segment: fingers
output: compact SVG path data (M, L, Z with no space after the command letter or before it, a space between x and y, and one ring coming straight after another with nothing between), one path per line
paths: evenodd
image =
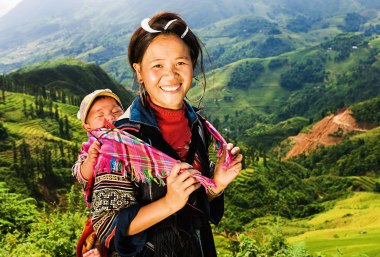
M226 157L227 148L228 144L223 144L223 147L221 155L219 156L216 162L217 165L220 164L224 163L224 161Z
M92 249L88 251L84 254L83 253L83 257L101 257L100 253L99 253L98 249Z
M185 163L181 163L173 166L172 170L166 180L167 188L167 192L165 196L166 201L169 203L170 207L174 210L178 210L182 208L186 203L190 194L201 186L199 182L193 177L193 174L201 173L198 170L192 169L191 165Z
M235 147L232 143L228 143L223 145L223 149L222 153L219 157L217 161L217 164L223 163L225 160L227 152L228 151L232 154L233 158L233 162L229 165L231 166L237 163L242 161L243 157L240 153L240 148L236 146Z
M183 163L179 163L175 164L170 172L169 176L167 178L167 182L173 181L179 174L185 170L190 169L192 166L190 164L182 162Z
M91 144L90 149L94 151L95 149L98 153L100 151L101 147L101 146L99 141L95 141Z
M236 146L235 147L232 143L228 143L226 146L226 150L229 151L230 151L231 154L235 156L236 155L240 152L240 148Z
M241 163L243 159L243 155L242 154L238 154L236 155L235 155L233 160L229 167L231 167L235 165L236 164Z
M231 152L231 154L235 156L236 155L240 153L240 148L236 146L232 148L230 152Z
M97 158L101 148L101 145L99 141L94 141L91 145L88 151L89 156L93 161L96 157Z
M198 188L198 183L199 183L193 176L193 174L199 174L201 173L197 170L191 168L193 167L187 163L181 163L173 166L172 170L167 178L167 183L172 185L172 187L177 188L182 188L182 190L188 190L186 189L193 187L195 184L195 188Z
M242 164L243 163L240 162L236 163L232 165L231 164L227 171L229 172L233 172L239 174L242 169Z
M198 185L199 184L200 184L197 179L192 176L195 174L200 174L200 172L196 170L192 169L188 169L190 170L187 170L178 175L178 181L183 184L182 185L185 190L193 188L194 185L196 187L194 188L199 188Z

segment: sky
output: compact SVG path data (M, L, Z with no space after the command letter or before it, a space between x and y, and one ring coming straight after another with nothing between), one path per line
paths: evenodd
M0 17L4 15L17 5L18 3L22 1L23 0L0 0Z

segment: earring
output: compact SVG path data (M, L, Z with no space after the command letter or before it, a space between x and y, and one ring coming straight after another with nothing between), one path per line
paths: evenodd
M144 107L146 106L147 102L147 93L143 83L142 81L141 84L139 80L139 93L141 102Z

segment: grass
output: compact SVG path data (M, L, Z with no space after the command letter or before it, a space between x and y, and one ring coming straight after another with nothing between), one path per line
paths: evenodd
M58 122L48 119L34 119L26 118L22 112L24 99L27 110L31 104L34 106L34 97L29 95L19 93L7 92L5 94L5 103L0 104L0 119L11 134L22 135L24 136L29 144L35 145L41 142L42 139L57 141L62 141L61 137L54 136L51 132L54 127L58 127ZM58 107L60 117L63 118L66 114L73 134L74 142L81 142L82 139L86 138L86 133L81 130L81 122L75 117L79 107L71 105L54 102ZM68 140L66 143L70 143Z
M285 234L299 234L294 236L288 236L287 241L295 248L300 247L304 248L315 256L324 257L380 257L380 214L380 194L364 192L356 192L349 198L343 200L337 201L334 207L330 210L307 219L301 219L290 221L286 221L280 226ZM216 244L219 256L231 256L229 249L228 239L221 235L215 235L214 239ZM248 175L251 171L244 171L241 175Z
M224 237L220 235L216 235L215 237L214 235L214 239L216 247L217 255L220 257L230 257L232 254L232 252L228 250L229 248L229 241Z
M290 233L294 233L298 228L301 233L296 236L291 236L287 238L288 242L294 245L303 244L307 250L313 253L328 257L339 256L369 256L373 257L380 256L380 247L379 243L380 237L380 215L378 215L380 211L380 194L364 192L355 192L351 198L338 201L332 209L323 213L316 215L308 220L304 219L291 222L294 226L292 230L290 225L284 227L284 231Z
M256 81L252 82L247 89L231 89L226 86L228 84L229 78L235 67L240 62L252 62L263 61L256 58L251 58L236 62L218 69L216 69L207 74L208 83L203 103L206 108L206 112L213 114L213 116L223 119L225 115L233 116L237 110L245 110L245 112L261 112L265 107L272 106L276 108L281 106L280 99L288 94L288 91L281 88L278 82L281 73L281 69L274 71L267 69L262 73ZM201 94L201 86L198 85L189 92L190 99L198 99ZM224 97L232 97L232 101L225 102ZM263 63L266 67L266 63L272 58L267 59ZM223 108L222 112L219 110Z

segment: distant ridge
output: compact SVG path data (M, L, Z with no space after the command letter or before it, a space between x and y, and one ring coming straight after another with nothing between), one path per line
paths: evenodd
M9 74L8 76L16 83L22 85L27 85L33 87L43 87L47 90L52 89L64 91L67 96L73 95L79 97L80 99L87 94L97 89L104 88L109 88L119 96L125 107L133 100L133 96L131 92L126 90L123 86L111 79L98 65L90 63L87 64L73 59L59 59L61 60L49 61L40 63L23 68Z

